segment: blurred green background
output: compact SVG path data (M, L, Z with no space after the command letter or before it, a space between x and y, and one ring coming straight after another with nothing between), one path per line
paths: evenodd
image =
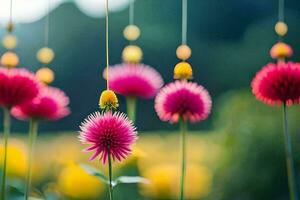
M277 107L270 107L255 100L250 90L250 82L256 72L265 64L272 61L268 53L270 48L277 40L273 27L277 20L277 1L263 0L258 1L242 0L189 0L188 42L194 53L190 61L194 70L194 80L207 88L212 96L214 105L211 116L207 121L191 125L188 144L188 172L187 195L188 199L227 200L288 200L287 179L285 165L281 117L281 109ZM72 113L69 117L57 122L42 124L36 159L35 182L37 196L43 196L47 199L90 200L100 196L106 199L107 192L104 185L85 174L78 164L87 161L87 156L80 152L82 147L76 139L79 124L88 114L98 109L98 100L100 92L106 87L101 73L105 65L104 18L91 18L80 12L73 3L65 3L51 13L50 26L50 46L56 51L56 57L51 66L57 75L53 85L60 87L70 96ZM174 131L179 127L166 123L160 122L153 108L153 100L141 100L138 105L137 126L140 132L140 138L133 156L127 162L116 167L116 174L144 176L151 181L152 185L120 185L116 190L116 200L176 199L178 192L178 134ZM135 6L135 21L143 33L137 42L144 51L144 62L156 68L162 75L166 83L172 81L173 67L178 61L175 55L175 48L180 44L181 34L181 2L172 0L137 0ZM21 60L21 65L36 71L40 66L35 57L35 53L43 44L43 33L45 18L31 24L17 24L15 32L19 39L19 44L16 50ZM121 32L128 22L128 9L110 14L110 59L112 64L120 63L122 49L127 43ZM22 183L26 161L26 141L24 136L15 135L16 139L11 142L13 159L10 165L11 185L22 190ZM289 32L284 40L293 46L295 53L292 60L299 61L300 51L300 1L290 0L286 2L286 21L289 26ZM299 128L300 111L298 105L289 109L289 122L293 139L294 151L296 162L297 180L299 183L300 149L298 144L300 139ZM27 124L14 120L13 132L27 132ZM121 97L120 110L126 111L125 100ZM0 32L0 38L6 33L3 28ZM99 169L99 163L95 162L91 164ZM1 46L0 53L5 52ZM16 190L12 194L19 194Z

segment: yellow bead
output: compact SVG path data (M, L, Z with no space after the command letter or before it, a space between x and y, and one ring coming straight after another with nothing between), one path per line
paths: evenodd
M42 63L47 64L51 62L54 58L55 55L53 50L47 47L44 47L40 49L37 53L37 55L36 55L38 60Z
M104 90L101 94L99 102L99 105L101 109L113 109L111 108L115 109L119 106L118 104L118 100L116 94L115 95L114 91L110 90Z
M186 62L181 62L177 64L174 69L174 79L183 79L187 80L192 78L193 74L192 68L190 64Z
M275 27L275 31L279 36L283 36L287 33L288 29L288 28L287 24L281 21L280 21L276 23Z
M0 62L2 66L3 65L4 67L11 68L15 67L19 64L19 60L18 55L13 52L9 51L5 53L1 56Z
M15 48L17 44L17 40L16 36L15 36L11 34L7 34L3 39L2 42L3 46L7 49L11 49Z
M186 60L191 57L192 52L189 46L182 44L184 45L181 45L177 48L176 53L177 57L182 60Z
M143 54L143 53L140 47L133 45L129 45L125 47L122 53L122 57L124 62L129 63L139 63L141 61Z
M36 73L36 75L37 79L46 84L49 84L53 82L55 78L55 74L54 73L50 68L47 67L43 67L39 69Z
M129 25L126 27L125 28L123 32L124 37L128 40L133 41L139 38L140 34L140 29L135 25Z

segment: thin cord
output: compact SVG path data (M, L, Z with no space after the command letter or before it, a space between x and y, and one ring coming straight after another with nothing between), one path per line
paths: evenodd
M12 14L13 4L13 0L11 0L10 3L10 12L9 19L9 23L12 24Z
M284 19L284 14L285 0L279 0L278 3L278 21L282 21L283 23Z
M187 0L182 0L182 44L186 44L187 42Z
M49 43L49 37L50 21L50 0L48 0L47 11L46 11L47 13L45 25L45 29L44 32L45 30L44 37L44 45L47 47Z
M107 86L107 90L109 90L109 49L108 44L109 42L108 29L109 25L108 27L109 20L108 11L108 0L106 0L106 74Z
M130 1L129 4L129 25L133 25L134 23L134 0L128 0Z

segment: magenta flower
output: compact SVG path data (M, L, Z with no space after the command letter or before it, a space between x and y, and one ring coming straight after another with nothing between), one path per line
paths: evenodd
M121 64L113 66L109 69L109 85L111 89L117 93L126 96L146 98L151 98L155 96L160 88L163 86L163 80L160 74L153 68L149 66L142 64ZM103 75L106 79L106 71L104 71Z
M31 118L37 119L48 120L57 120L62 118L70 114L70 109L67 107L69 103L69 99L64 92L57 88L52 87L48 86L43 86L40 90L39 94L32 100L20 105L13 107L12 111L12 115L18 119L27 120Z
M84 121L80 127L81 130L79 138L82 143L90 144L91 146L86 149L86 151L91 151L95 150L94 155L89 159L92 160L99 156L104 165L107 161L110 154L115 161L116 158L119 162L131 153L131 145L135 142L137 138L137 134L136 129L133 125L132 121L127 118L125 114L118 112L113 113L110 111L102 113L96 112L92 114Z
M179 80L168 84L162 88L156 97L155 102L155 109L159 117L163 121L169 121L175 123L182 117L185 121L196 122L206 119L210 113L211 109L211 98L208 92L205 88L200 85L196 83L188 82L184 80L180 81Z
M257 99L265 103L270 105L281 104L285 103L289 105L294 104L300 104L300 64L292 62L284 63L286 62L280 62L276 64L270 63L263 67L256 75L251 84L253 93Z
M31 73L25 69L12 69L0 68L0 106L11 107L20 104L24 103L31 100L38 94L40 85L38 81L33 73Z

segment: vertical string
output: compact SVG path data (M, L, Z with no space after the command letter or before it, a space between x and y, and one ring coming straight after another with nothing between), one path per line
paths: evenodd
M50 19L50 0L48 0L48 2L46 10L47 14L46 17L45 28L44 32L45 30L44 37L44 44L47 48L48 47L49 41L49 35Z
M13 0L10 0L10 10L9 19L9 23L12 24L12 12L13 4Z
M285 0L278 0L278 21L280 21L284 22L284 14Z
M108 27L109 23L108 25L109 21L108 10L108 0L106 0L106 74L107 86L107 90L109 90L109 45L108 47L109 43L108 45L109 41L108 43L109 38L108 33L109 32L108 29L109 25Z
M130 1L129 4L129 25L134 25L134 0L128 0Z
M187 0L182 0L182 44L186 44L187 42Z

